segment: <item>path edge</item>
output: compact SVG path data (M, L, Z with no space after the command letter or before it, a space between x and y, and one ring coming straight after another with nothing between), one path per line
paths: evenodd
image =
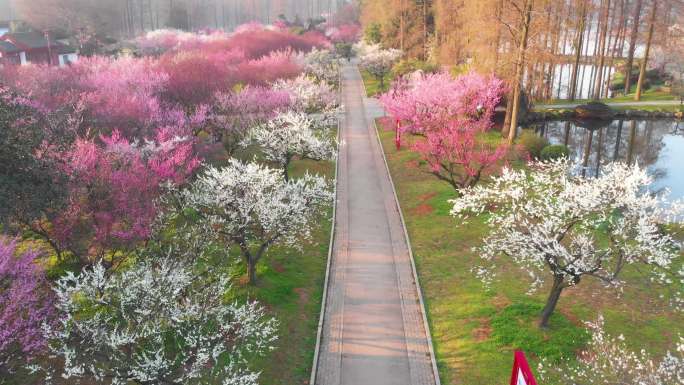
M399 213L402 228L407 246L413 276L416 286L426 336L431 360L435 385L441 385L441 382L434 350L433 342L427 317L423 294L422 287L418 278L412 247L401 207L388 163L383 144L379 135L376 118L372 123L381 152L383 161L388 175L396 207Z
M336 218L338 194L337 190L338 182L341 129L340 118L338 115L337 126L337 140L335 166L333 200L333 207L332 211L330 236L326 266L326 270L323 287L321 306L317 328L316 341L312 366L311 373L308 385L315 385L317 373L323 327L325 318L325 309L327 301L327 297L329 284L329 277L331 269L332 256L334 247L334 242L337 216ZM341 70L339 74L338 99L341 100Z

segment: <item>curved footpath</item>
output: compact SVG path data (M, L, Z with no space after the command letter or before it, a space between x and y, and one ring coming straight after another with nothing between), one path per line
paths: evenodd
M375 132L372 116L368 116L363 99L365 94L359 70L351 64L342 68L342 97L346 112L341 128L341 142L338 166L336 221L320 344L312 377L316 385L439 385L426 323L405 232L391 182Z

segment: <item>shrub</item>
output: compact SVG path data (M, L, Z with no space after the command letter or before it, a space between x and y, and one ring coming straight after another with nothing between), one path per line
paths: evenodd
M542 137L538 135L532 130L523 130L523 132L519 138L519 142L529 154L533 159L539 159L541 155L542 149L549 144L547 139Z
M416 59L412 58L399 61L393 66L392 71L393 78L397 78L414 72L419 70L425 73L437 73L439 70L439 66L435 63L423 61Z
M352 48L352 44L348 43L336 43L335 46L335 50L338 55L348 60L350 60L352 56L353 53Z
M540 159L545 161L554 160L561 158L567 158L569 155L569 150L567 146L558 144L556 145L548 145L543 148L540 154Z

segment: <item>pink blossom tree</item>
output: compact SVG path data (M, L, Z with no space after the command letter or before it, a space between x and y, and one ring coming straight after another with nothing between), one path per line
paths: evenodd
M412 148L419 153L428 164L430 172L439 179L448 183L457 190L470 187L476 184L484 177L490 175L498 169L508 152L508 145L492 145L478 138L479 130L476 123L465 122L463 126L445 128L426 132L424 140L419 140L414 143Z
M88 125L94 132L110 134L115 129L128 138L137 138L152 135L158 126L178 125L181 119L189 124L197 115L197 110L205 99L192 97L211 87L208 92L213 92L219 82L201 77L193 78L192 73L184 72L186 63L180 59L167 69L161 61L149 59L92 57L84 59L66 68L39 66L24 66L18 69L8 66L0 71L0 77L14 90L28 99L32 106L45 113L51 113L69 107L79 106ZM188 100L190 114L175 104L175 99ZM228 87L235 81L230 79Z
M120 131L126 137L138 137L150 134L157 124L162 123L158 120L165 115L168 107L163 104L160 97L168 85L169 75L157 68L155 61L147 59L123 58L115 60L99 57L84 59L77 64L86 68L83 72L88 75L74 79L74 87L80 92L79 97L91 118L89 123L105 132L110 132L115 129Z
M478 121L485 125L490 125L494 110L505 90L503 82L499 79L492 76L485 76L473 72L454 78L449 73L442 73L419 75L396 83L392 90L380 96L381 103L387 112L398 125L399 132L424 133L433 129L438 129L447 125L455 119L468 119L472 121Z
M237 67L238 81L243 84L260 85L267 85L276 80L283 79L294 78L302 72L302 68L294 59L291 51L276 51L265 56L240 63Z
M343 43L352 44L358 41L361 31L361 25L353 23L351 24L346 24L331 28L327 32L328 35L333 43Z
M418 134L423 136L413 144L412 148L420 153L429 166L432 173L458 190L475 185L484 177L495 172L508 153L508 146L488 144L481 135L491 128L494 110L505 90L502 81L492 76L486 77L475 73L471 73L454 78L445 72L437 74L417 75L410 79L402 79L387 93L379 97L395 126L399 148L402 133Z
M20 251L16 240L0 236L0 303L0 376L8 376L16 370L22 367L36 355L42 353L47 347L41 326L45 323L52 324L54 311L53 306L54 298L49 289L43 269L37 264L38 252L31 250Z
M230 37L230 45L233 49L242 50L247 58L256 59L277 51L290 50L296 52L308 52L313 48L327 48L329 43L322 34L311 33L307 33L303 35L297 35L285 30L269 30L264 28L260 30L254 30L238 32Z
M263 124L276 116L279 112L284 111L291 106L291 98L290 93L284 90L277 90L260 86L248 86L239 91L216 94L211 119L210 129L216 140L222 142L229 154L239 147L238 145L250 128Z
M198 50L167 54L160 58L159 66L168 76L168 85L164 92L165 99L188 107L208 102L216 92L228 91L239 81L237 77L237 66L244 61L244 55L239 51L229 51L217 53L205 52Z

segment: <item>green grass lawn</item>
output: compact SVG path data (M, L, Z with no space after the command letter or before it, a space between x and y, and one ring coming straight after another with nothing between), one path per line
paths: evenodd
M644 348L657 354L673 348L676 334L684 332L684 316L676 313L655 299L652 291L643 287L627 289L621 297L586 278L578 287L565 290L548 331L541 331L536 327L537 317L546 297L545 288L535 295L527 296L527 277L511 264L500 264L499 277L488 292L471 270L478 262L478 257L471 249L480 244L487 231L482 217L472 219L465 225L449 215L451 207L447 201L455 197L453 189L426 172L418 156L405 147L396 151L393 132L380 130L380 134L405 218L415 257L419 277L423 290L441 378L443 384L486 385L506 383L510 375L513 348L521 348L527 353L535 372L538 355L553 358L565 355L573 355L588 338L581 322L595 320L599 309L605 317L607 331L615 335L624 334L633 349Z
M380 83L377 78L372 75L367 71L363 70L360 70L365 87L366 91L368 97L372 97L385 92L389 89L392 81L391 75L385 75L383 87L380 87Z

